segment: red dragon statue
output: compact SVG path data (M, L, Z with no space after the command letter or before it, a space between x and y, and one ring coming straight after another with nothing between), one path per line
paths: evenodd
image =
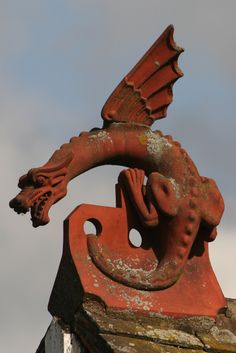
M148 228L157 229L157 232L164 232L163 255L150 281L140 275L133 282L133 286L140 289L163 289L171 286L179 279L196 238L200 232L206 241L213 241L216 235L216 227L219 223L224 209L224 202L215 182L211 179L200 176L196 167L187 153L178 142L174 141L171 136L165 136L159 131L153 131L150 127L156 120L165 118L168 106L172 101L172 85L183 75L177 64L178 57L183 50L174 43L173 36L174 26L169 26L138 63L118 85L105 104L102 110L103 128L81 133L78 137L72 137L69 143L62 145L42 167L32 169L20 178L19 183L20 193L10 202L10 206L18 213L25 213L30 210L34 228L49 223L49 208L66 195L68 182L72 179L92 168L103 165L121 165L131 168L121 172L119 179L127 192L141 222ZM143 185L145 175L147 179L146 187ZM129 285L123 276L123 283Z

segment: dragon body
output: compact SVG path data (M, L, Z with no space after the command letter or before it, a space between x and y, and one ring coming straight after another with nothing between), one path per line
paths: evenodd
M120 180L126 189L140 219L144 226L162 229L165 237L163 255L152 277L151 289L160 289L168 287L177 281L189 256L191 249L200 229L206 240L211 241L216 237L216 227L219 223L224 209L223 199L214 181L200 176L194 163L178 142L173 141L172 136L165 136L159 131L152 131L150 126L154 120L159 119L165 116L167 107L172 99L172 84L182 75L177 66L177 58L182 50L174 45L172 36L173 28L169 27L141 60L119 85L108 100L103 109L102 114L104 121L104 128L81 133L78 137L74 137L66 144L56 151L44 166L32 169L25 175L20 178L19 186L22 190L9 204L17 213L26 213L30 208L33 226L43 225L49 222L48 212L51 206L65 196L68 182L72 179L92 168L103 165L122 165L130 168L120 173ZM139 278L134 286L143 289L149 289L146 279ZM143 185L145 174L147 178L146 186Z

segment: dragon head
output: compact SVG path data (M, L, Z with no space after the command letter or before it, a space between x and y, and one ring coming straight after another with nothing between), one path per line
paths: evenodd
M67 179L68 166L72 158L72 154L65 159L56 162L49 161L45 166L31 169L27 174L22 176L19 180L19 184L18 185L21 191L15 198L10 201L10 207L14 209L18 214L22 213L26 213L31 209L31 218L33 226L36 227L47 224L50 220L48 213L52 205L61 199L66 195L67 191L68 177Z

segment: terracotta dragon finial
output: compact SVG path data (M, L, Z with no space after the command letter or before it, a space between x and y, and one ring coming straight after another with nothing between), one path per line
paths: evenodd
M169 26L139 62L119 84L107 101L102 110L103 128L81 133L78 137L74 137L66 144L56 151L44 166L32 169L25 175L20 178L19 185L21 192L10 202L10 206L18 213L25 213L31 210L32 223L34 227L47 224L49 220L48 213L51 206L65 196L68 182L72 179L92 168L106 164L127 166L129 169L122 172L119 179L131 199L140 220L145 226L157 229L157 233L163 233L162 257L156 269L152 273L152 279L140 275L131 283L135 288L148 289L161 289L173 285L179 278L187 260L196 237L201 229L201 234L208 242L216 237L216 227L219 223L224 209L224 202L215 182L210 179L200 176L196 167L186 151L169 136L165 136L159 131L152 131L150 127L157 119L165 118L168 105L172 102L172 87L174 83L182 74L177 64L178 57L183 50L175 45L173 38L173 26ZM97 258L98 266L103 267L107 265L105 258ZM122 275L122 268L119 277L124 284L131 285ZM147 185L143 186L145 174L147 178Z

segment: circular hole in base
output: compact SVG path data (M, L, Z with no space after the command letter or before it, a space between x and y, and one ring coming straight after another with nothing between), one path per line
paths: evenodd
M132 245L137 248L141 247L142 243L142 237L140 233L135 229L131 229L129 233L129 240Z
M100 235L102 231L102 227L100 222L97 219L91 218L84 223L84 233L87 235L96 235L96 236Z

